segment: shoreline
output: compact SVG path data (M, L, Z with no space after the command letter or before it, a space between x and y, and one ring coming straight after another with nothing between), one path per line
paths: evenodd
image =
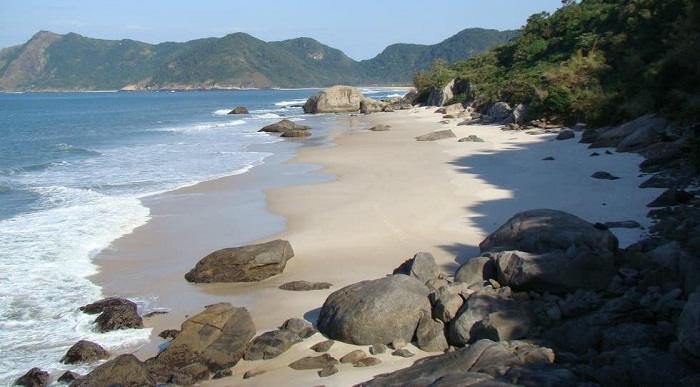
M248 173L201 183L144 201L153 212L149 228L135 230L127 244L120 240L101 258L115 258L111 263L98 262L102 273L94 277L107 294L120 287L136 294L166 288L180 311L152 317L144 322L153 327L152 342L135 352L142 360L155 354L160 328L178 328L188 314L199 313L205 305L222 301L249 308L259 333L275 328L291 317L303 317L314 323L319 309L329 294L351 283L383 277L419 251L433 253L442 273L450 274L470 258L478 255L478 243L518 211L547 207L571 212L590 222L635 220L648 227L645 204L658 194L658 190L636 188L643 179L637 168L641 155L619 154L592 158L587 147L572 139L551 144L553 135L529 135L523 132L502 132L498 126L456 126L457 121L441 124L441 116L432 112L435 108L419 108L407 111L340 118L338 123L350 127L329 137L330 146L302 148L291 159L258 166ZM278 222L273 235L260 235L238 245L280 238L289 240L295 252L283 274L257 283L237 284L191 285L181 276L234 230L215 231L204 240L191 241L193 229L217 230L217 226L233 227L226 223L226 214L241 214L242 208L230 203L239 203L250 179L265 181L263 208L250 209L248 221L265 212L270 216L260 222ZM322 338L317 334L276 359L259 362L239 362L231 378L207 381L201 385L266 385L293 380L301 384L350 385L369 379L374 375L405 367L420 357L432 355L410 347L419 356L409 359L382 357L382 365L361 370L343 368L337 376L321 379L313 372L294 371L285 366L300 357L310 355L308 348ZM479 143L458 143L456 138L432 142L416 142L414 137L439 129L452 129L460 138L474 133L485 140ZM332 289L309 292L287 292L277 288L281 284L296 280L332 282ZM179 253L182 258L167 267L171 274L155 278L159 265L146 265L140 257L154 253L162 264ZM148 273L132 280L152 279L132 288L122 280L136 264ZM596 171L602 166L621 179L614 182L591 179L589 170ZM614 230L623 246L636 240L644 230ZM240 380L246 370L262 368L269 371L255 378ZM380 123L391 125L390 132L372 132L364 129ZM333 351L347 352L358 347L337 343ZM172 244L161 235L180 235ZM173 245L184 245L193 254L186 254ZM203 221L202 216L219 220ZM542 160L551 155L554 161Z

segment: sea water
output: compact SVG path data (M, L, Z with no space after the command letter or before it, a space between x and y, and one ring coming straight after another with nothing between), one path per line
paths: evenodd
M322 137L335 115L304 115L301 106L317 89L192 92L142 92L0 94L0 385L8 385L34 366L50 371L54 380L66 369L87 373L95 364L78 367L61 364L60 360L71 345L82 339L94 341L113 352L135 349L146 342L150 335L149 329L96 333L93 324L94 316L85 315L77 308L105 297L98 286L85 278L98 271L92 259L113 241L149 221L149 210L140 201L144 197L219 177L243 173L264 162L270 153L250 151L250 145L282 142L277 135L257 132L264 126L285 118L322 130L312 132ZM362 93L375 99L404 95L402 90L364 88ZM136 301L142 314L152 307L147 296ZM228 115L237 106L245 106L250 114Z

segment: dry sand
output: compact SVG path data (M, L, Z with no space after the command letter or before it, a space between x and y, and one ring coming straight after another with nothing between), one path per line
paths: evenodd
M278 222L281 233L260 240L289 239L295 251L283 274L257 284L209 285L187 285L181 276L196 262L164 259L172 255L200 257L211 251L212 246L227 240L208 231L212 224L220 226L229 216L236 225L255 220L236 195L246 175L201 184L150 205L155 215L151 223L115 245L111 259L106 260L102 277L98 279L108 294L158 295L158 303L174 312L147 320L155 331L177 327L186 315L197 313L208 303L223 301L248 308L260 333L275 328L291 317L304 317L314 323L321 305L331 292L354 282L382 277L421 250L432 253L444 274L451 275L459 265L478 255L478 243L517 212L537 208L565 210L591 222L635 220L648 228L645 205L658 195L661 190L636 188L646 178L638 173L639 155L591 150L574 140L555 141L553 134L531 135L523 131L503 131L497 126L457 126L457 120L441 124L442 116L433 112L434 108L418 108L408 111L346 117L348 130L334 134L333 146L303 150L298 157L285 165L291 175L308 177L309 184L267 189L268 221ZM256 362L240 361L232 377L201 384L214 386L239 385L349 386L368 379L373 375L409 366L417 358L430 355L410 346L416 357L404 360L387 354L379 356L383 363L379 366L359 369L343 363L338 374L321 380L315 371L294 371L286 365L301 357L318 355L308 348L324 338L317 334L276 359ZM151 274L167 266L166 273L148 285L122 284L128 273L144 256L155 257L147 269ZM279 284L297 280L332 282L334 286L327 291L291 292L278 289ZM452 129L458 138L418 143L414 137L436 130ZM613 229L623 247L639 238L645 229ZM358 347L337 343L329 352L338 358ZM617 180L600 180L590 177L595 171L605 171L621 178ZM253 369L267 370L265 374L243 381L243 372ZM373 132L365 129L379 123L391 125L391 131ZM470 134L482 138L485 142L457 142ZM156 341L139 352L142 357L153 352ZM315 172L310 165L324 166Z

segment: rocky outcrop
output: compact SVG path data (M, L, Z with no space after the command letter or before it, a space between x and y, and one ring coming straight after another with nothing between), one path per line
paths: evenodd
M615 273L614 260L618 252L618 240L610 231L598 229L593 225L573 215L558 210L540 209L522 212L512 217L506 223L479 244L482 253L488 253L496 264L497 278L500 284L518 290L548 291L555 293L564 293L582 289L602 290L606 288Z
M398 274L375 280L364 281L345 287L331 294L324 303L321 309L317 325L319 330L329 338L359 345L374 344L386 344L398 339L411 342L419 322L424 313L430 313L430 304L427 298L429 291L419 280L402 274Z
M666 129L669 124L664 118L653 115L646 115L616 127L609 128L598 132L596 138L588 148L616 148L620 152L626 152L637 151L647 147L652 144L658 143L663 141L666 134Z
M208 379L210 374L234 366L243 356L245 351L257 331L247 308L237 308L227 303L218 303L207 307L204 311L188 319L182 324L181 331L165 350L154 358L147 360L148 369L159 383L173 383L185 385L190 385L202 380Z
M85 340L80 340L69 349L66 354L60 361L67 364L87 363L108 358L110 356L109 352L99 345L93 342Z
M295 122L285 119L280 121L266 126L260 129L259 132L276 133L281 133L281 137L307 137L312 135L309 131L311 129L309 126L296 124Z
M144 363L138 360L134 355L128 354L123 354L99 366L87 375L70 383L70 387L107 386L111 386L115 385L124 386L156 386L156 381L150 374Z
M184 275L189 282L203 283L224 282L249 282L258 281L282 273L286 265L287 260L293 257L294 253L289 242L284 240L275 240L268 242L238 247L218 250L202 258L191 271Z
M429 106L442 106L446 103L454 98L454 96L461 94L467 95L471 93L471 88L469 82L462 80L453 79L443 88L439 90L432 90L429 95L426 104Z
M137 311L137 305L131 301L123 298L111 297L113 298L107 298L79 308L83 312L89 314L99 314L95 321L97 328L100 332L105 332L123 329L136 329L143 328L143 321Z
M326 89L310 97L302 107L304 112L312 114L323 113L332 113L355 112L360 111L360 103L364 98L357 87L338 85Z

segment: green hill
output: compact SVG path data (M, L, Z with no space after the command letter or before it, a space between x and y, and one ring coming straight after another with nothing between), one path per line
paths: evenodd
M0 50L0 91L70 91L74 90L213 89L285 87L322 87L337 84L400 84L409 85L416 70L426 69L439 58L450 61L462 59L506 41L516 34L512 31L501 32L490 30L468 29L439 44L428 46L404 44L393 45L373 59L357 62L346 56L342 51L326 46L311 38L299 38L276 42L266 42L244 33L231 34L221 38L200 39L184 43L165 43L153 45L131 40L98 40L72 33L61 35L45 31L39 32L23 45Z

